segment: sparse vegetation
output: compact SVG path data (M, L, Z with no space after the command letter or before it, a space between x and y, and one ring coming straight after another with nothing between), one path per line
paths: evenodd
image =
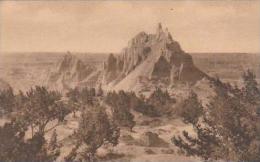
M40 161L45 162L55 161L59 154L60 153L56 138L57 138L57 133L55 138L49 142L49 146L44 136L46 132L52 130L56 125L46 131L46 127L48 123L55 120L62 121L67 113L62 103L59 103L61 97L58 93L53 91L49 91L43 87L35 87L35 89L32 89L24 95L21 91L17 96L12 95L8 97L16 98L14 104L9 104L11 110L17 111L16 116L12 117L11 121L4 124L0 129L0 161L8 161L12 162L21 161ZM25 137L27 131L31 131L31 138Z
M157 117L165 115L167 116L171 115L173 110L172 107L175 102L176 102L174 98L170 97L169 93L167 91L163 91L159 88L158 88L146 99L142 97L138 98L136 102L136 106L133 108L137 111L145 115L152 117Z
M96 95L96 91L95 88L90 88L86 87L82 89L80 89L76 87L77 88L71 89L66 93L66 97L68 98L68 106L73 113L73 116L76 117L76 112L82 110L86 109L88 107L98 103L98 101L97 97L99 97L104 94L103 93L102 89L99 89L98 93Z
M191 91L187 99L184 100L179 106L176 111L177 111L176 113L184 119L182 120L186 123L197 123L200 117L202 116L203 112L203 108L201 103L198 99L197 94L192 91Z
M192 135L184 130L182 136L173 136L172 141L180 150L178 151L190 156L198 156L208 160L256 161L260 159L260 118L259 114L260 102L260 91L254 75L251 71L247 71L243 74L244 86L239 88L228 83L224 83L219 79L211 79L211 83L214 84L216 95L208 105L204 109L198 98L197 94L191 91L187 99L183 100L175 110L172 106L177 102L169 94L169 93L158 88L148 97L138 96L133 92L124 92L124 91L104 93L100 86L97 91L93 88L73 89L69 91L64 99L58 91L50 91L46 88L37 86L25 93L21 92L15 95L12 89L0 92L1 114L10 116L10 121L4 124L0 129L0 161L36 161L49 162L54 161L59 157L61 145L58 141L58 135L55 129L65 118L69 113L79 111L81 114L79 121L79 126L71 136L70 140L75 142L71 151L65 158L66 161L95 161L107 159L121 158L126 155L111 153L104 157L97 156L97 150L103 146L111 145L116 146L119 141L120 131L119 127L128 127L131 131L136 124L134 120L133 110L139 112L146 116L159 118L149 118L140 122L140 126L159 126L162 122L160 117L170 117L174 112L180 116L186 124L192 124L196 135ZM139 140L130 135L125 135L120 139L128 145L136 145L150 147L169 147L168 143L160 138L158 134L147 132L143 138ZM161 153L166 154L173 154L174 150L170 149L161 149ZM49 141L46 140L45 134L53 131ZM156 154L152 149L145 149L145 153L150 154ZM30 136L26 137L29 131ZM107 111L111 109L111 114ZM160 136L164 136L162 132ZM46 126L51 123L51 126Z
M248 71L243 75L244 83L244 87L240 89L229 84L225 84L218 80L213 80L213 82L216 86L216 95L209 105L207 107L207 111L203 112L202 117L202 122L195 120L188 120L189 123L192 124L196 133L196 137L190 136L188 132L184 131L182 136L176 136L172 139L175 145L188 155L195 155L203 158L206 160L217 160L219 159L231 161L260 161L260 144L259 137L260 135L257 130L257 125L259 125L260 118L256 108L259 108L259 99L255 97L259 95L259 90L253 76L252 72Z
M66 115L70 112L65 105L61 100L61 94L55 91L48 91L45 87L41 87L37 86L36 87L29 90L24 97L25 97L24 102L18 113L17 119L18 117L18 119L23 121L30 126L32 137L34 136L36 130L39 134L43 135L47 132L53 129L63 121ZM46 129L46 127L50 122L54 121L57 120L57 124L52 127L53 128Z
M49 154L59 156L60 154L60 150L61 144L58 143L58 135L56 131L56 128L53 132L49 142L48 143L48 152ZM53 160L55 160L54 158Z
M123 127L127 127L130 128L131 131L135 125L134 117L132 113L130 112L132 104L131 106L131 104L132 96L128 94L123 91L119 91L119 93L114 92L108 93L106 97L106 101L111 107L112 111L112 115L115 122L119 125Z
M66 96L68 97L69 101L76 110L75 106L76 107L79 108L79 106L92 105L95 103L96 92L95 88L90 88L86 87L82 89L76 88L72 89L68 92L67 92Z
M12 162L23 161L27 161L31 162L35 161L48 162L55 161L59 154L58 148L54 149L58 151L57 152L53 152L50 150L48 150L47 144L45 139L43 135L36 133L33 137L29 139L25 139L25 132L27 129L18 121L13 121L9 123L7 123L2 127L0 127L0 140L1 138L0 147L0 161L7 161Z
M118 139L120 135L120 129L115 125L113 121L110 120L105 112L104 108L100 106L96 106L82 112L81 118L80 120L79 127L75 133L76 140L75 144L76 144L75 148L72 151L66 158L67 161L79 160L80 161L96 161L96 156L95 156L97 149L101 147L103 145L109 143L113 145L114 146L118 144ZM84 149L79 150L80 145Z
M15 102L15 96L13 92L13 89L9 88L9 89L1 91L0 92L0 116L8 114L12 112L14 108Z

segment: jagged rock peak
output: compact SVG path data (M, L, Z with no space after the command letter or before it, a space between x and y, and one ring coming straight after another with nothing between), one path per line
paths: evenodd
M142 45L148 41L148 34L146 34L146 33L142 31L143 32L138 33L134 38L132 38L128 44L129 47L140 46Z
M164 32L162 28L162 27L161 23L158 23L157 31L156 34L158 35Z
M62 61L63 62L69 62L67 63L74 61L72 60L77 60L76 56L72 55L69 51L63 56Z
M173 41L172 37L169 31L168 30L167 26L164 31L161 23L159 23L157 27L156 34L156 39L159 40L165 40L170 43L174 42Z
M206 76L203 72L198 69L193 63L192 58L189 54L184 52L181 47L177 41L173 40L171 35L167 28L163 28L161 23L158 23L155 34L148 34L144 32L140 32L133 38L129 42L128 46L122 50L121 54L116 56L112 55L109 56L107 61L105 64L105 68L104 82L113 86L117 88L114 89L122 89L120 88L131 90L135 89L136 90L145 85L144 81L150 80L153 83L160 82L166 85L166 86L174 83L179 81L192 83L197 81Z
M74 62L76 60L75 56L74 56L69 52L67 52L62 58L59 63L61 65L57 66L59 67L59 71L62 71L63 69L67 69L67 67L71 66L72 62Z
M68 51L63 57L59 63L58 67L58 71L61 72L65 72L63 71L69 70L73 68L75 68L75 70L77 70L84 69L85 67L84 63L79 59L75 56L73 55Z
M56 65L56 67L52 69L50 73L47 81L47 85L52 88L53 87L58 90L63 89L68 89L77 85L82 81L86 80L91 73L94 72L95 69L96 68L86 64L79 59L74 55L73 55L69 52L66 53Z
M105 64L105 69L108 71L115 71L117 67L117 58L113 55L115 54L110 53L108 59L107 60L107 64Z
M160 22L158 24L158 30L162 30L162 26Z
M133 47L137 47L142 46L146 44L150 44L157 43L159 41L165 40L166 43L173 43L173 40L171 35L167 28L166 27L164 31L161 23L159 23L157 27L156 32L155 34L148 34L143 31L139 33L133 38L129 41L128 46L129 48Z

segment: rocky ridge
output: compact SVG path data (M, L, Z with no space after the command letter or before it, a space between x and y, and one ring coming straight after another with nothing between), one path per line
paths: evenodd
M68 52L67 54L63 56L63 57L52 70L50 73L48 77L47 84L50 88L60 90L68 89L73 88L79 86L85 82L87 78L87 80L91 81L91 77L93 77L95 72L96 73L97 73L95 67L90 66L85 64L79 59L75 56L71 54Z
M178 42L173 39L170 33L166 27L165 31L160 23L159 23L155 34L148 34L142 31L129 41L128 46L122 50L121 54L117 56L110 54L106 63L104 63L104 73L103 84L108 86L111 89L118 89L139 91L149 84L153 82L157 85L160 84L169 85L174 84L178 82L182 82L192 84L205 77L207 77L207 75L197 68L194 64L191 56L187 53L183 51Z
M75 56L72 55L68 52L57 64L54 69L50 72L47 83L48 86L59 90L68 89L76 87L96 87L102 85L102 88L106 90L120 90L140 92L149 91L153 91L154 88L159 87L166 88L179 83L183 83L192 85L203 78L208 76L196 67L193 62L191 55L183 51L178 42L174 40L167 28L163 29L161 24L159 23L155 34L148 34L144 32L140 32L128 42L128 46L122 50L122 52L118 55L110 54L103 65L103 69L99 69L84 63Z

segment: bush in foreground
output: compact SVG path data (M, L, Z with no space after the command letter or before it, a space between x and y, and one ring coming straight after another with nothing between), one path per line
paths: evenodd
M120 135L120 130L114 123L114 122L109 119L103 107L99 106L95 106L91 108L82 112L82 113L78 128L74 135L76 140L75 145L70 154L66 157L66 161L72 161L76 160L89 162L90 161L96 161L96 153L99 148L105 144L111 143L114 146L118 144L118 139Z
M190 136L188 132L184 131L182 136L174 136L172 140L175 145L188 155L199 156L206 160L216 160L239 161L260 161L260 145L258 127L260 121L260 117L257 111L260 105L256 96L260 96L259 90L252 74L249 70L243 77L244 79L244 87L240 89L224 83L218 80L212 80L215 85L217 94L215 97L207 107L207 111L204 111L202 115L202 122L195 120L187 120L187 122L193 125L196 136ZM248 96L251 96L249 100Z

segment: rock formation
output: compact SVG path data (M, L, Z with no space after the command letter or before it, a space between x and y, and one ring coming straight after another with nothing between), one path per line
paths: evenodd
M102 84L102 88L109 90L122 90L139 92L144 91L151 91L157 86L162 85L166 87L180 82L185 83L193 84L200 80L207 75L198 69L194 64L191 56L182 50L178 42L174 40L168 30L169 29L163 29L161 24L159 24L155 34L148 34L144 32L141 32L128 42L128 46L122 50L122 52L118 55L110 54L103 66L103 69L98 69L85 64L74 56L69 53L63 57L63 58L52 71L49 76L48 83L49 86L55 89L67 89L75 87L82 87L86 86L91 87L96 87Z
M48 86L53 89L62 90L72 88L80 85L80 83L84 82L87 78L94 73L96 69L93 67L86 65L80 60L75 56L71 54L68 52L57 64L55 68L50 72L47 83Z
M104 74L103 83L113 88L111 89L137 90L141 87L145 87L147 83L156 82L164 83L165 85L169 85L178 82L184 82L192 84L206 76L206 74L199 70L193 63L192 57L188 54L183 51L180 46L178 42L173 39L167 28L163 31L162 25L159 23L155 34L146 34L145 32L141 32L135 36L132 40L130 40L127 47L123 49L121 53L117 56L110 54L106 63L104 63Z

